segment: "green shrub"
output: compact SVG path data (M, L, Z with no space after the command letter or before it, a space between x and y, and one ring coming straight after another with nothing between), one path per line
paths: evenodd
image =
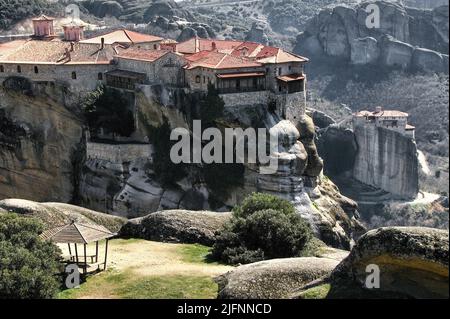
M288 201L273 195L262 193L253 193L245 198L241 204L241 205L235 207L233 211L234 214L239 217L245 218L254 213L258 211L272 209L281 211L285 214L296 214L295 209L292 204Z
M300 216L289 202L271 195L255 193L251 195L239 206L234 210L232 219L217 233L216 240L212 252L212 258L230 264L243 264L268 259L300 256L312 238L312 233L309 225Z
M43 225L30 218L19 217L14 214L0 214L0 299L34 299L53 298L59 289L58 275L61 271L59 262L60 254L58 247L51 243L42 241L39 236L43 229Z
M100 129L104 129L108 133L128 137L135 131L134 122L134 117L132 111L128 108L129 102L119 90L103 86L89 94L84 104L84 113L88 123L91 133L95 136Z

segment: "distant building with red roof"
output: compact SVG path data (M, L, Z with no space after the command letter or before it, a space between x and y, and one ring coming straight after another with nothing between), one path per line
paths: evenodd
M407 123L409 114L401 111L395 110L384 110L381 106L376 107L374 111L369 111L365 110L354 113L353 118L353 126L355 127L360 125L378 127L393 130L408 136L414 138L415 127Z

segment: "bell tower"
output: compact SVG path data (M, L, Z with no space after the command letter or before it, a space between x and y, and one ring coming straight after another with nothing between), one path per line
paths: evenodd
M71 21L71 22L63 26L64 32L64 40L69 41L77 42L83 39L84 30L84 26L82 23L74 22L76 21Z
M34 36L40 38L50 37L55 36L54 31L54 27L53 23L54 19L49 17L45 15L41 15L40 17L33 19Z

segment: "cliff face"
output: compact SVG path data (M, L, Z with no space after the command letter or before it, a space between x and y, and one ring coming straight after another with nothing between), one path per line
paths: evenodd
M394 131L378 127L358 125L354 127L356 139L359 148L357 153L353 170L353 177L366 184L375 186L391 193L394 197L405 198L415 198L419 192L418 181L418 165L417 148L413 139Z
M400 4L384 1L376 1L374 2L363 2L353 6L338 5L333 8L326 8L307 22L305 29L297 38L297 43L294 51L302 55L338 59L356 65L370 65L383 66L389 68L400 68L412 71L448 73L448 6L438 7L432 10L428 10L407 8ZM365 11L369 4L374 4L379 8L380 16L380 28L368 28L365 23L369 13Z
M9 198L24 198L37 201L56 201L67 202L71 201L74 195L75 174L74 166L82 138L82 122L74 113L64 106L63 98L59 89L41 88L40 94L34 95L30 92L26 94L12 90L6 90L0 87L0 150L0 199Z

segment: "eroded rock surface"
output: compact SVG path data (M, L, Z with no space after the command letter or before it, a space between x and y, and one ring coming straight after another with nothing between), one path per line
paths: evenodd
M106 214L80 207L68 204L51 202L47 203L41 203L20 199L7 199L0 201L0 212L5 212L14 213L26 216L34 217L44 223L45 228L49 229L67 224L73 221L86 224L96 224L105 226L108 229L113 232L118 232L125 223L126 219L119 217Z
M230 217L231 213L220 213L203 211L169 210L167 211L156 212L146 216L130 220L122 229L120 233L121 237L141 238L149 240L169 242L190 243L197 243L211 246L214 242L215 234Z
M297 287L316 279L329 274L337 265L339 261L327 258L307 257L295 258L273 259L241 266L215 279L219 285L219 291L218 298L223 299L273 299L288 298Z
M341 262L327 278L312 283L302 288L298 295L305 298L312 296L323 298L390 298L448 298L449 284L449 272L448 268L449 260L449 235L447 231L421 227L385 227L370 231L360 238L348 257ZM366 268L369 264L379 266L380 274L380 288L371 290L364 288L367 276Z

